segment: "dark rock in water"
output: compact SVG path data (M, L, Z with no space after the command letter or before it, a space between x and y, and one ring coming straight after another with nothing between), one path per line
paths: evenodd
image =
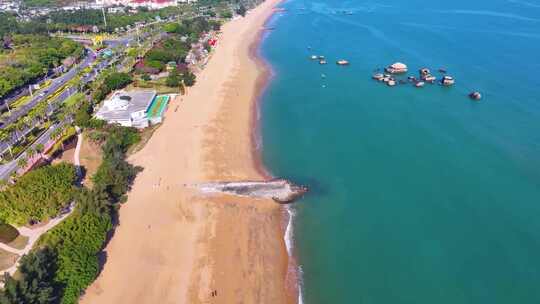
M204 193L223 193L256 198L262 198L271 199L281 204L286 204L291 203L308 191L307 187L296 185L289 181L284 179L274 179L276 180L264 181L252 181L230 182L219 182L199 184L195 186Z

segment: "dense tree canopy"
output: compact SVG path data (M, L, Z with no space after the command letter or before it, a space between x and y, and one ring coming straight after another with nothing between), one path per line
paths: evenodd
M32 171L24 175L18 180L16 184L8 186L5 190L0 192L0 220L10 224L21 225L28 224L31 220L42 221L58 214L60 210L68 204L73 197L73 184L76 178L75 167L70 164L62 163L62 164L51 166L46 166Z

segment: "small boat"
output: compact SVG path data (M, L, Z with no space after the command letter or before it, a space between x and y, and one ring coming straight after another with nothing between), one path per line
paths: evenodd
M415 82L415 87L420 88L424 86L425 84L425 82L420 81L416 83Z
M377 73L373 75L372 78L376 80L381 81L384 79L384 75L380 73Z
M317 57L319 58L318 59L324 60L325 58L326 57L321 55Z
M314 55L312 55L311 58L313 60L317 60L318 58L318 56Z
M385 68L385 71L391 74L398 74L405 73L408 71L408 67L404 63L398 62L396 62Z
M382 80L383 82L388 83L392 78L391 77L387 77L385 76Z
M345 66L351 64L346 60L339 60L335 63L337 63L337 65Z
M477 101L481 99L482 97L481 93L477 91L476 91L471 93L470 92L469 97L472 99Z
M454 78L450 76L444 76L441 81L441 84L444 86L452 86L455 82Z
M436 77L432 75L429 74L424 77L422 79L427 82L434 83L436 81Z
M430 71L428 68L423 68L419 70L419 73L421 77L424 77L430 75L431 72Z
M407 78L409 81L413 81L413 82L417 80L416 77L412 76L408 76Z
M327 61L323 59L319 61L319 64L323 65L328 63L327 62Z
M387 83L388 86L394 86L396 85L396 81L394 79L390 79Z

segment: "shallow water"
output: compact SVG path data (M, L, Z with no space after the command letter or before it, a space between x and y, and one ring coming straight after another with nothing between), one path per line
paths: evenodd
M536 74L540 66L540 2L512 0L431 2L415 0L405 1L315 1L291 0L282 5L289 11L274 16L270 23L277 28L266 35L260 51L273 67L276 75L263 96L262 111L263 162L273 174L309 185L313 191L295 206L294 249L303 271L303 298L307 304L328 303L540 303L540 85L540 79ZM457 81L452 89L430 84L420 90L408 85L390 88L370 79L373 70L397 61L407 62L413 76L423 65L435 70L444 67ZM473 90L480 90L484 96L481 102L472 102L466 95ZM326 56L329 64L322 66L308 58L313 54ZM338 67L333 63L342 57L352 62L349 67ZM338 11L351 11L351 16Z

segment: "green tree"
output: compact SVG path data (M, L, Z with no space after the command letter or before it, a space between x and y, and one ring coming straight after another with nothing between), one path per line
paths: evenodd
M89 101L85 100L76 111L74 119L76 125L80 127L88 127L91 119L92 119L91 113L92 115L93 109L93 108Z
M181 81L180 76L176 68L169 72L169 74L166 80L166 85L170 87L178 87Z
M35 148L34 148L37 153L39 154L44 152L44 145L40 143L40 144L35 145Z
M46 304L55 303L58 297L60 286L55 282L54 277L57 270L57 259L55 253L47 247L28 254L21 258L21 263L19 268L21 275L20 279L16 280L7 274L4 279L5 281L5 287L3 292L0 292L0 304Z
M242 16L246 16L245 15L247 11L244 5L242 4L241 3L236 11L236 13Z
M28 161L25 157L21 157L17 162L18 167L20 168L24 168L28 165Z
M183 81L184 85L190 87L194 85L196 81L196 77L192 72L188 71L183 74Z

